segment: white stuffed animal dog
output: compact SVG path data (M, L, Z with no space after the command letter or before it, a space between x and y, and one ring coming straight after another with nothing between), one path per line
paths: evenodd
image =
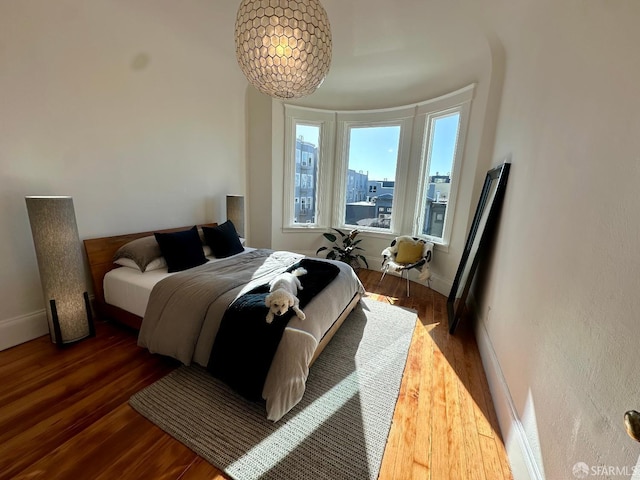
M298 277L308 272L303 268L298 268L292 272L286 272L279 275L270 282L270 292L265 299L266 306L270 308L266 318L268 324L273 323L274 315L281 316L291 308L300 319L304 320L306 317L302 310L300 310L297 295L298 290L302 290L302 286Z

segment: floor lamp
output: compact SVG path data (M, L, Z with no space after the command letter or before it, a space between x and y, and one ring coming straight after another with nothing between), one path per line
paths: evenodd
M245 238L245 227L244 204L244 196L240 195L226 195L226 203L227 219L233 223L235 227L239 237Z
M46 302L47 317L52 341L60 347L80 340L95 334L85 277L82 248L78 233L72 197L52 196L27 196L26 202L36 254L44 298Z

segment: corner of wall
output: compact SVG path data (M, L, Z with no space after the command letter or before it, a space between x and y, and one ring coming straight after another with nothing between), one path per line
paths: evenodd
M272 202L273 194L271 178L272 174L272 160L271 156L272 146L272 107L271 98L259 92L252 87L248 87L247 97L248 119L247 123L248 155L246 172L248 189L247 200L247 208L249 239L249 244L255 247L264 248L270 248L272 242L271 235L273 220L272 212L273 208Z

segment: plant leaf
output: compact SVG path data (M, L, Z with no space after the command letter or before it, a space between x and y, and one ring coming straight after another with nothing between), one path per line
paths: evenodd
M368 263L366 259L363 255L357 255L358 258L362 259L365 264L367 267L368 269Z
M323 236L328 240L331 242L336 242L337 238L336 236L330 233L323 233Z
M341 231L337 229L333 228L331 229L339 233L342 238L346 237L347 235Z
M327 259L331 259L335 260L336 258L336 252L334 251L329 251L327 254Z
M324 247L320 247L316 252L316 255L322 251L327 250L327 247L326 246L322 246Z

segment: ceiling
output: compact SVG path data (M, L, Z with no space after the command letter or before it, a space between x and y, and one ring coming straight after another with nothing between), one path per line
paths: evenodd
M405 98L407 104L424 98L411 98L425 90L425 85L465 70L465 65L478 64L479 59L488 59L489 51L486 40L476 22L461 5L460 1L448 0L322 0L330 20L333 44L333 57L330 71L320 89L301 103L326 105L330 103L341 103L337 107L355 108L367 103L369 108L383 108L388 101L397 103ZM453 89L463 85L453 85Z

